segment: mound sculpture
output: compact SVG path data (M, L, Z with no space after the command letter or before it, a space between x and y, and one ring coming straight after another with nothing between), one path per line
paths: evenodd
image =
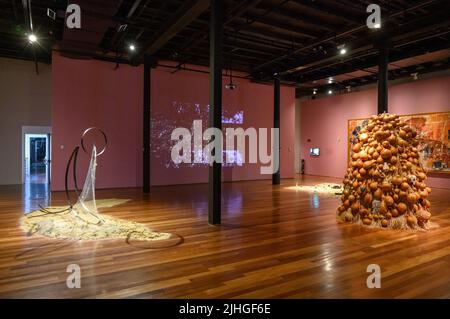
M432 190L425 183L427 176L419 161L417 132L405 123L401 122L398 115L392 115L385 113L377 116L373 116L364 124L351 148L351 156L348 169L343 184L342 204L337 211L338 220L362 224L367 226L398 229L429 229L431 225L430 201L427 199Z

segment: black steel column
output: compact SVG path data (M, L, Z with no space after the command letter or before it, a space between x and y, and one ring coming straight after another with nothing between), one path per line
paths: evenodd
M379 68L378 91L378 115L388 111L388 62L389 64L388 47L386 42L382 42L379 49Z
M274 128L280 130L280 80L277 76L274 81ZM278 170L272 174L272 185L276 185L280 184L280 137L278 134L278 137L272 141L273 145L273 162L276 163L278 162Z
M222 0L211 0L210 40L210 98L209 121L209 126L222 129L222 35L223 31L222 16ZM209 223L213 225L221 224L221 163L214 162L209 169ZM221 141L215 139L215 150L216 152L222 148Z
M151 74L152 58L146 54L144 57L144 84L143 91L144 95L143 102L143 190L146 194L150 192L150 131L151 97L150 93L151 89Z

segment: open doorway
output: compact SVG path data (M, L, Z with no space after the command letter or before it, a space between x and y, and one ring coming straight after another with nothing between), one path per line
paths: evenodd
M51 164L51 128L38 126L22 126L22 181L24 185L23 190L23 195L25 214L39 208L39 205L48 206L50 201Z
M25 184L50 184L51 180L51 127L41 126L22 126L22 182Z
M49 134L25 134L25 160L24 164L25 178L25 183L38 184L50 184L50 155L49 146L50 138Z

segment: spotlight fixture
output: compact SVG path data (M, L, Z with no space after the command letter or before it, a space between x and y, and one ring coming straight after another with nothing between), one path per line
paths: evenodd
M228 90L233 90L237 89L237 85L234 83L233 82L233 74L232 76L233 67L232 62L233 64L233 56L231 51L230 57L229 72L230 70L229 77L229 83L226 84L225 87ZM274 73L274 76L278 75L276 74L278 73Z
M336 48L339 50L339 54L341 55L345 55L347 52L347 50L345 44L341 44L343 45L340 45Z
M227 90L235 90L237 87L238 86L234 83L233 82L232 70L230 67L230 79L229 83L226 84L225 87Z
M313 95L317 95L317 89L313 89Z
M414 73L412 73L411 76L413 80L418 80L418 75L420 75L416 72Z
M136 48L134 44L130 44L129 46L129 50L131 51L135 51Z
M237 85L233 83L229 82L231 83L227 83L225 86L226 89L231 90L235 90L237 87Z
M37 40L37 39L36 35L32 34L29 34L28 37L29 42L32 43L36 42Z
M351 92L352 88L351 86L346 86L346 88L347 92Z
M332 84L333 82L333 78L330 77L328 80L328 84Z
M328 95L334 94L332 93L334 92L330 89L329 91L328 89Z

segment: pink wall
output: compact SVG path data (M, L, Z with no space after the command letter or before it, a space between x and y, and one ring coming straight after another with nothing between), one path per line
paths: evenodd
M142 126L141 119L142 97L142 69L124 65L115 70L115 64L101 62L93 60L78 60L65 58L53 53L53 90L52 123L53 138L52 143L52 190L64 190L64 177L66 163L74 147L80 144L80 136L85 129L92 126L97 126L104 130L109 140L107 150L104 155L99 158L97 170L97 184L99 188L120 187L134 187L139 185L141 177L140 169L142 142L141 134ZM81 187L86 173L89 157L80 150L79 157L78 175Z
M64 174L65 166L74 146L79 144L80 136L84 129L91 126L101 127L108 136L109 142L107 151L99 160L97 175L98 188L134 187L142 185L142 102L143 94L142 67L134 67L122 65L115 71L115 64L93 60L75 60L62 57L55 53L53 57L52 154L52 190L60 190L64 189ZM189 104L199 104L203 109L208 104L209 98L208 74L204 74L182 71L172 74L170 69L160 68L152 71L152 133L151 183L155 185L207 182L208 167L166 167L166 161L160 159L170 154L170 130L164 130L168 121L173 124L190 123L199 117L194 114L186 115L174 113L176 103ZM225 111L233 112L244 110L244 129L250 127L273 127L273 87L254 83L244 80L236 80L239 89L232 91L224 90L223 102ZM294 174L294 131L295 93L294 88L282 87L281 96L281 174L283 178L292 178ZM260 175L258 164L246 164L242 167L227 167L223 169L224 180L245 180L271 178L266 175ZM79 180L82 185L88 162L88 156L80 152L79 157ZM156 134L162 133L162 138L155 140ZM166 141L169 145L161 145L160 141Z
M363 118L377 113L377 92L375 88L368 90L314 100L301 101L301 158L305 160L305 174L336 177L343 178L347 165L347 127L348 119ZM397 114L405 114L450 111L450 77L447 76L391 86L389 90L389 112ZM428 179L431 187L450 188L450 176L434 174ZM321 147L321 157L313 158L308 155L310 147Z

